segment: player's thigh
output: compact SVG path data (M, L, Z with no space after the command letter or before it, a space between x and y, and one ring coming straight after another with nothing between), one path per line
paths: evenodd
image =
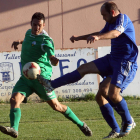
M28 81L25 81L24 78L21 77L17 82L15 86L14 87L13 91L12 92L12 97L15 96L16 93L19 93L25 96L26 97L30 96L33 92L29 85L28 86Z
M106 56L99 58L93 61L82 65L77 69L78 71L81 75L81 76L85 76L83 75L93 73L95 74L99 74L103 77L109 75L111 75L113 73L112 68L110 65L111 56L110 55L106 55Z
M19 92L14 92L11 97L10 101L19 102L20 103L24 100L25 96Z
M113 72L110 62L111 64L111 55L109 54L105 56L97 59L93 61L96 66L98 70L100 75L104 78L106 76L114 74L113 73Z
M90 62L83 64L77 69L78 71L81 75L82 76L84 76L86 74L90 74L94 73L99 74L99 70L98 69L94 63L93 61L91 62Z

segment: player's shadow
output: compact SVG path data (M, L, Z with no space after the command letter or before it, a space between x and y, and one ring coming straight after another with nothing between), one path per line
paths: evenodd
M0 9L0 13L13 10L17 8L28 6L34 4L40 3L46 1L55 1L53 0L42 0L26 1L25 3L25 0L19 0L21 1L17 0L11 1L12 0L7 0L5 1L0 1L1 8ZM67 14L81 10L96 6L96 5L100 5L104 3L106 1L111 1L109 0L105 0L101 1L98 1L100 2L92 3L87 5L81 6L83 7L78 7L73 9L61 12L56 14L50 15L45 17L45 19L49 19L52 18L66 14ZM24 22L24 23L9 27L1 29L0 28L0 32L8 31L9 30L24 26L30 24L30 20L29 22ZM140 9L138 9L138 19L137 19L131 22L134 22L132 23L138 22L140 25ZM6 4L9 3L6 1L9 1L10 4Z
M0 2L0 13L10 11L15 9L20 8L27 6L28 6L39 3L47 1L55 1L53 0L25 0L27 1L23 0L4 0L6 1L2 0Z
M62 139L49 138L45 138L45 137L42 139L42 137L37 137L33 138L29 137L23 137L27 140L34 140L35 138L39 140L41 139L41 140L60 140Z
M38 0L30 1L32 0L28 1L22 0L18 1L20 0L15 0L11 1L11 0L7 0L5 1L0 1L1 8L0 9L0 13L14 10L15 9L27 6L34 4L40 3L46 1L55 1L53 0ZM94 3L92 3L87 5L85 4L84 6L75 8L70 10L60 12L60 13L55 14L47 16L46 15L45 19L55 18L53 17L61 16L65 14L67 14L81 10L96 6L96 5L100 5L104 3L106 1L111 1L109 0L104 0ZM13 26L8 27L1 29L0 28L0 32L3 32L13 29L24 26L30 24L30 20L29 22L24 22L24 23ZM6 4L9 3L6 1L9 1L10 4Z
M33 120L35 121L20 121L20 124L24 123L22 124L29 123L42 123L53 122L49 120L41 121L37 121ZM95 119L90 119L92 118L88 119L83 119L86 121L92 120L95 121L101 121L99 120L104 119L99 117ZM69 120L57 120L57 122L67 122ZM4 122L1 121L0 123L2 124L6 124L11 122L10 121Z

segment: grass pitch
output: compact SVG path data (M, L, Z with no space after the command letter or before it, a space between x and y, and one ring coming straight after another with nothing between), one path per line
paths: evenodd
M16 139L23 140L100 140L104 137L108 135L108 134L111 130L103 118L101 114L98 106L96 102L95 101L91 101L87 102L79 101L81 102L76 102L62 103L70 107L73 111L79 118L81 120L86 122L93 132L93 136L89 137L84 136L84 135L79 129L77 126L67 119L61 114L51 109L47 103L33 103L21 104L21 110L22 115L19 128L19 137ZM127 137L123 137L122 140L140 140L140 102L137 100L131 100L127 101L130 112L134 119L137 125L131 132ZM10 108L9 104L0 104L0 125L9 126L10 122L9 121L9 110ZM5 135L0 132L0 140L13 140L13 138L7 135ZM121 124L121 119L119 115L115 113L115 115L118 123Z

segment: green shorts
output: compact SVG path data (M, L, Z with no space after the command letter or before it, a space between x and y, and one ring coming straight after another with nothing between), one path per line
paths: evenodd
M28 97L32 94L35 93L42 99L47 100L45 101L51 100L55 98L56 98L55 92L53 90L51 93L47 93L47 92L43 86L43 85L40 84L37 79L35 80L29 80L23 76L21 76L19 80L17 82L12 92L12 94L18 92L22 94L26 97Z

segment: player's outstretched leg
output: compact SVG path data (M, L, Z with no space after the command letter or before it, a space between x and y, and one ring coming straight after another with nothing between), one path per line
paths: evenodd
M67 84L73 83L80 80L82 78L80 74L77 70L76 70L72 72L64 75L52 81L48 80L44 78L40 75L37 75L37 78L40 83L45 87L46 91L50 92L54 90L56 88L63 86Z
M14 128L10 127L0 126L0 131L5 134L9 135L14 138L17 138L18 137L18 133Z
M48 93L52 92L54 89L51 85L51 81L42 77L41 75L37 75L37 78L40 83L41 84L42 84Z

